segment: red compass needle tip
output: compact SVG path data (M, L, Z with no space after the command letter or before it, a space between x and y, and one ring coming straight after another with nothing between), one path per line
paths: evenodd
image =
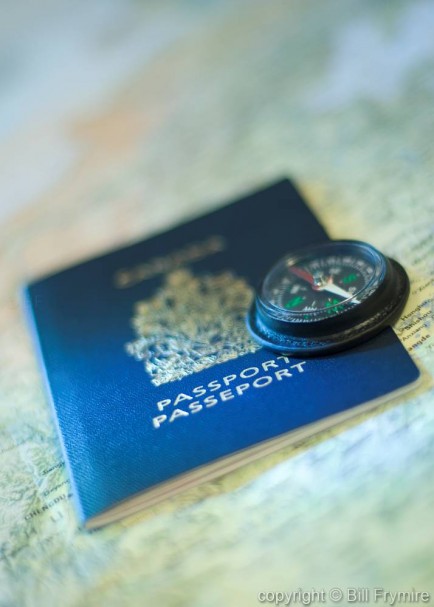
M310 273L303 269L296 266L290 266L288 269L291 273L306 281L313 286L317 286L314 278Z

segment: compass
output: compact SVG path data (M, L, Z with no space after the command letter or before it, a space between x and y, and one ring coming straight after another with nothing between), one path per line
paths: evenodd
M273 266L262 281L247 317L247 327L254 338L263 346L278 352L296 355L313 356L342 350L368 339L396 321L405 305L409 291L409 281L406 272L398 262L384 255L370 244L359 241L341 240L313 246L289 253Z

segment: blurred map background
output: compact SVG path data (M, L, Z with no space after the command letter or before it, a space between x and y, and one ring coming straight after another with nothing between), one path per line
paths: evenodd
M434 3L429 0L302 0L140 1L136 0L4 1L0 29L0 606L186 606L257 605L259 592L361 587L434 592L434 394L433 389L434 206L433 141L434 113ZM22 282L162 230L285 175L294 177L332 237L360 238L371 242L406 265L412 280L412 295L396 331L427 375L422 387L369 416L186 493L156 508L92 534L78 529L52 419L18 301Z

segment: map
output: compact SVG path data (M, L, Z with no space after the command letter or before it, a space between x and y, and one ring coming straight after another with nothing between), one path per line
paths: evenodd
M92 3L43 0L25 5L10 2L1 19L0 108L0 264L0 607L109 607L149 605L203 607L258 605L267 593L340 587L384 588L389 591L427 591L434 598L434 214L433 132L434 50L434 4L429 0L364 1L274 0L171 1L96 0ZM157 233L284 176L293 178L332 237L366 240L407 267L412 284L411 296L395 331L424 373L419 387L373 412L171 499L154 508L92 533L79 529L71 498L71 489L31 341L20 305L20 286L28 280Z

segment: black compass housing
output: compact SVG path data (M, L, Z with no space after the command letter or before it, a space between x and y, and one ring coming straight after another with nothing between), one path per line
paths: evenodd
M277 262L269 271L259 287L246 319L248 328L255 340L265 347L277 352L306 357L336 352L353 346L370 338L398 319L407 300L409 292L409 279L403 267L396 261L385 256L369 244L361 241L342 240L328 242L292 252ZM285 281L292 285L285 277L285 273L290 274L296 267L326 267L323 273L327 271L327 260L331 260L331 265L339 265L339 261L355 264L355 268L366 266L369 273L363 285L354 293L346 293L349 297L340 296L338 303L330 304L328 308L317 310L308 307L298 310L289 310L272 300L272 293L284 289ZM323 282L320 288L312 284L306 284L304 289L312 292L314 298L316 291L327 291L327 283ZM306 270L300 270L309 277ZM331 269L339 273L339 268ZM303 278L302 285L307 281Z

